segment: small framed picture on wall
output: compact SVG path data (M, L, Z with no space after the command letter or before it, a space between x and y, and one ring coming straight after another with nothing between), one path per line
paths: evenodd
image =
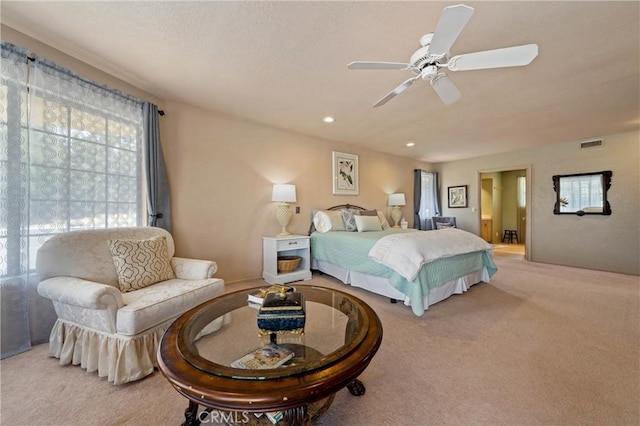
M467 208L467 185L463 185L461 186L454 186L448 187L448 208Z

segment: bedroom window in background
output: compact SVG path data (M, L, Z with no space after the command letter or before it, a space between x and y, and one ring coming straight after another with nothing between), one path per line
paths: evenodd
M54 234L76 230L145 225L142 159L142 101L86 80L47 60L37 57L27 60L26 49L2 42L2 80L0 90L0 138L2 146L0 153L1 174L0 178L2 214L0 218L0 278L3 292L8 288L27 290L28 283L35 280L34 273L36 253L44 241ZM5 316L4 309L10 301L2 295L3 358L6 352L5 326L11 319ZM19 299L18 292L11 302Z
M438 183L438 174L434 172L429 172L424 170L416 169L414 172L414 228L421 230L431 230L430 218L436 216L440 216L440 210L437 191Z

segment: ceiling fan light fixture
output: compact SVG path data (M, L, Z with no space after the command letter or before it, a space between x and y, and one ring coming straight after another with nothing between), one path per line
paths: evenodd
M421 76L422 80L426 81L430 81L431 80L438 74L438 70L437 66L433 65L430 65L426 67L421 71Z

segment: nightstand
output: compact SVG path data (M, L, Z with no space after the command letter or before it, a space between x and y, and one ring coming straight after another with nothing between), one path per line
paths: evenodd
M263 237L263 279L269 283L274 284L283 284L296 281L312 279L312 275L310 269L310 236L292 235L284 237ZM278 256L298 256L302 258L296 270L285 273L279 273L277 267L277 260Z

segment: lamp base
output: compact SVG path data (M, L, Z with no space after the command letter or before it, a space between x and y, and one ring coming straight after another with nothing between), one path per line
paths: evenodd
M289 223L292 216L292 213L290 209L288 204L283 202L279 205L276 213L278 222L282 228L281 232L277 234L278 237L282 237L291 235L291 233L287 231L286 227L287 227Z
M401 219L402 216L401 211L399 206L393 206L392 209L391 213L391 217L394 222L393 228L398 228L400 227L399 223Z

